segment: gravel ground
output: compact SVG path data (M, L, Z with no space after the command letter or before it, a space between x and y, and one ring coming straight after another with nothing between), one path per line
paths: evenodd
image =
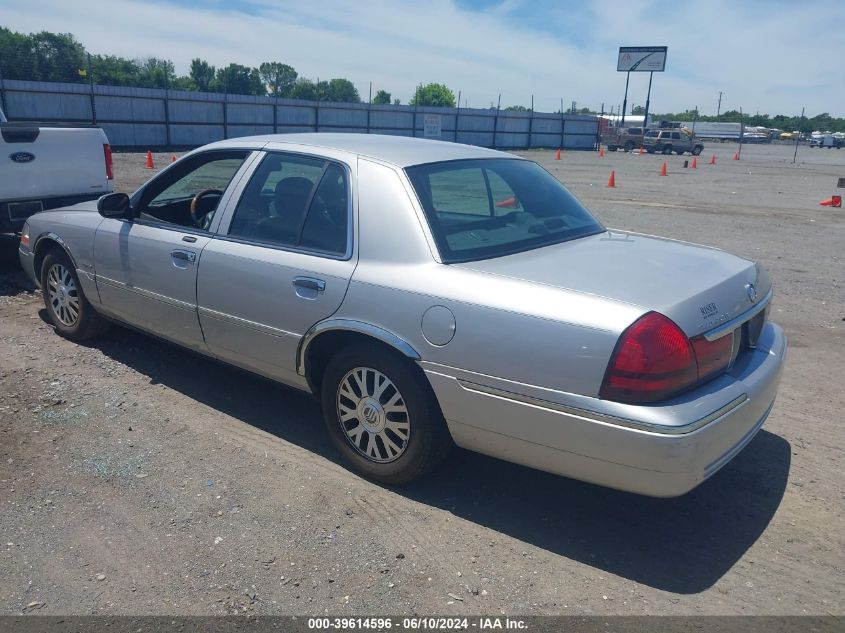
M119 327L87 346L58 338L47 324L40 300L16 266L13 243L5 245L0 287L0 612L51 614L321 614L843 614L845 576L843 442L845 293L842 255L844 210L818 206L845 173L845 152L801 149L795 166L789 146L745 146L741 161L730 160L736 145L708 145L697 170L683 169L683 157L668 158L669 177L657 176L663 156L571 152L525 152L555 172L609 226L707 243L759 260L770 270L777 292L772 315L788 332L791 350L778 401L763 431L731 464L687 497L659 501L612 491L459 451L428 479L398 490L367 483L342 467L323 430L317 404L306 396ZM117 189L129 191L150 176L142 154L116 154ZM616 173L616 189L604 186L612 168ZM171 154L159 154L155 165L165 165ZM717 166L706 164L715 147Z

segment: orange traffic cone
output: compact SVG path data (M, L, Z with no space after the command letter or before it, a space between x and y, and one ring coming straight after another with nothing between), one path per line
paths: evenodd
M171 159L171 163L173 163L177 161L177 157L174 155L172 155Z
M667 176L667 163L665 162L663 162L659 176Z
M710 165L716 165L716 158L715 154L713 154L709 162Z
M737 161L740 160L739 154L740 153L736 152L733 157L733 160Z
M148 169L152 169L156 168L154 166L153 159L151 151L148 150L146 157L146 161L145 168Z
M643 155L644 153L644 148L642 145L639 150L639 155Z
M561 150L559 149L557 149L555 157L555 160L560 160L561 158Z
M821 206L827 206L841 208L841 196L835 195L830 198L822 201L818 204Z
M609 179L607 185L608 188L615 188L615 170L612 170L610 174Z
M600 157L604 157L604 148L602 147L600 147L599 155Z
M501 208L513 208L519 206L519 200L514 196L510 197L496 203L495 206Z
M698 158L694 157L691 164L691 169L697 169L697 159Z

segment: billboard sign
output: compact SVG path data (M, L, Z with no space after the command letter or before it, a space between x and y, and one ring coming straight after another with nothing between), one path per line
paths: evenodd
M617 71L624 72L661 72L665 70L666 57L668 48L667 46L657 46L653 47L620 47L618 56Z

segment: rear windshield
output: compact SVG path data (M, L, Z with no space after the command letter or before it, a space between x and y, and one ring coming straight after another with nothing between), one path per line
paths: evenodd
M450 263L492 258L602 232L604 228L559 181L534 162L516 159L484 159L452 161L411 167L406 170L423 208L443 262Z

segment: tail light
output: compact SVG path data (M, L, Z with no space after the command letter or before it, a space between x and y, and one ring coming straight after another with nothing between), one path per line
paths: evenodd
M104 158L105 159L106 175L108 180L113 180L113 165L112 152L109 144L103 144Z
M733 355L734 347L734 333L732 332L713 341L708 341L702 336L691 339L696 356L698 369L698 380L702 381L724 370L729 364Z
M666 399L725 369L731 361L735 337L732 333L711 342L700 336L690 340L676 324L662 314L651 312L638 319L622 334L609 364L600 392L600 398L629 403L647 403Z

